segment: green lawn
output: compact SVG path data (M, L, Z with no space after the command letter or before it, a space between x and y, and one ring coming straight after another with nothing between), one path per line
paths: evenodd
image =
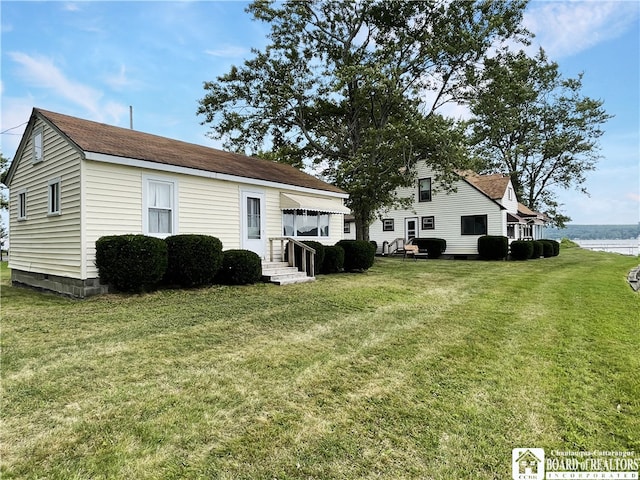
M519 446L561 450L640 450L640 296L626 284L626 274L640 259L564 248L559 257L525 262L499 262L381 259L367 273L322 276L314 283L283 287L265 285L160 292L138 296L108 295L81 301L10 287L6 265L2 268L2 378L0 458L2 479L97 479L347 479L360 478L511 479L511 450Z

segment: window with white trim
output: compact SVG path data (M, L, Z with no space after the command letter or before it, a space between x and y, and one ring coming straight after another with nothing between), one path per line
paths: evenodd
M383 226L383 231L394 231L394 219L384 219L382 220Z
M23 189L18 191L17 198L17 205L18 209L17 216L17 220L27 220L27 189Z
M144 181L143 210L143 230L145 234L154 236L165 237L176 233L176 181L145 177Z
M325 212L321 212L305 210L289 210L283 210L283 232L285 236L296 237L329 237L329 222L330 214Z
M44 160L43 153L43 132L42 128L39 128L34 131L32 138L33 146L33 162L35 163L40 162Z
M48 181L48 215L61 215L61 180L58 178Z

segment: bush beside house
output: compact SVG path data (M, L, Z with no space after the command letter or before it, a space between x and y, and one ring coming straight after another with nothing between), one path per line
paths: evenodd
M344 268L345 251L341 246L337 245L333 246L325 246L324 249L324 261L323 261L321 273L326 274L330 274L342 272Z
M445 239L439 238L415 238L410 242L414 245L417 245L420 251L426 251L428 258L433 259L439 258L446 250L447 243Z
M186 287L197 287L213 284L217 273L222 265L222 243L218 238L206 235L186 234L171 236L166 238L168 253L168 264L164 279L166 284Z
M108 236L100 237L96 242L96 265L102 282L112 286L119 291L128 292L141 292L155 289L165 274L168 262L167 245L164 240L148 236L136 234Z
M509 250L509 244L507 236L499 236L485 235L478 238L477 246L480 257L487 260L501 260L507 257Z
M232 249L223 252L222 266L216 278L217 283L221 283L231 285L245 285L258 282L261 278L262 274L262 263L260 257L254 252L248 250Z
M511 258L515 260L527 260L532 257L534 247L532 241L520 240L516 240L511 243L510 248L511 254Z
M373 265L376 251L374 245L367 241L361 240L341 240L335 245L342 247L344 250L344 270L348 272L355 271L364 271L368 269Z

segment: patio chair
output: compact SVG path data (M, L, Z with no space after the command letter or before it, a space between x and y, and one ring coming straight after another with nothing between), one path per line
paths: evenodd
M404 247L404 252L403 261L409 256L413 256L414 260L418 261L417 260L417 255L419 252L419 248L417 245L407 244Z

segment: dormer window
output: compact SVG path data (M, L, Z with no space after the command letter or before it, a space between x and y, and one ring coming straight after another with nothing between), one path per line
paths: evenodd
M34 131L33 136L33 162L35 163L40 162L44 160L43 155L43 132L42 128L39 128Z

